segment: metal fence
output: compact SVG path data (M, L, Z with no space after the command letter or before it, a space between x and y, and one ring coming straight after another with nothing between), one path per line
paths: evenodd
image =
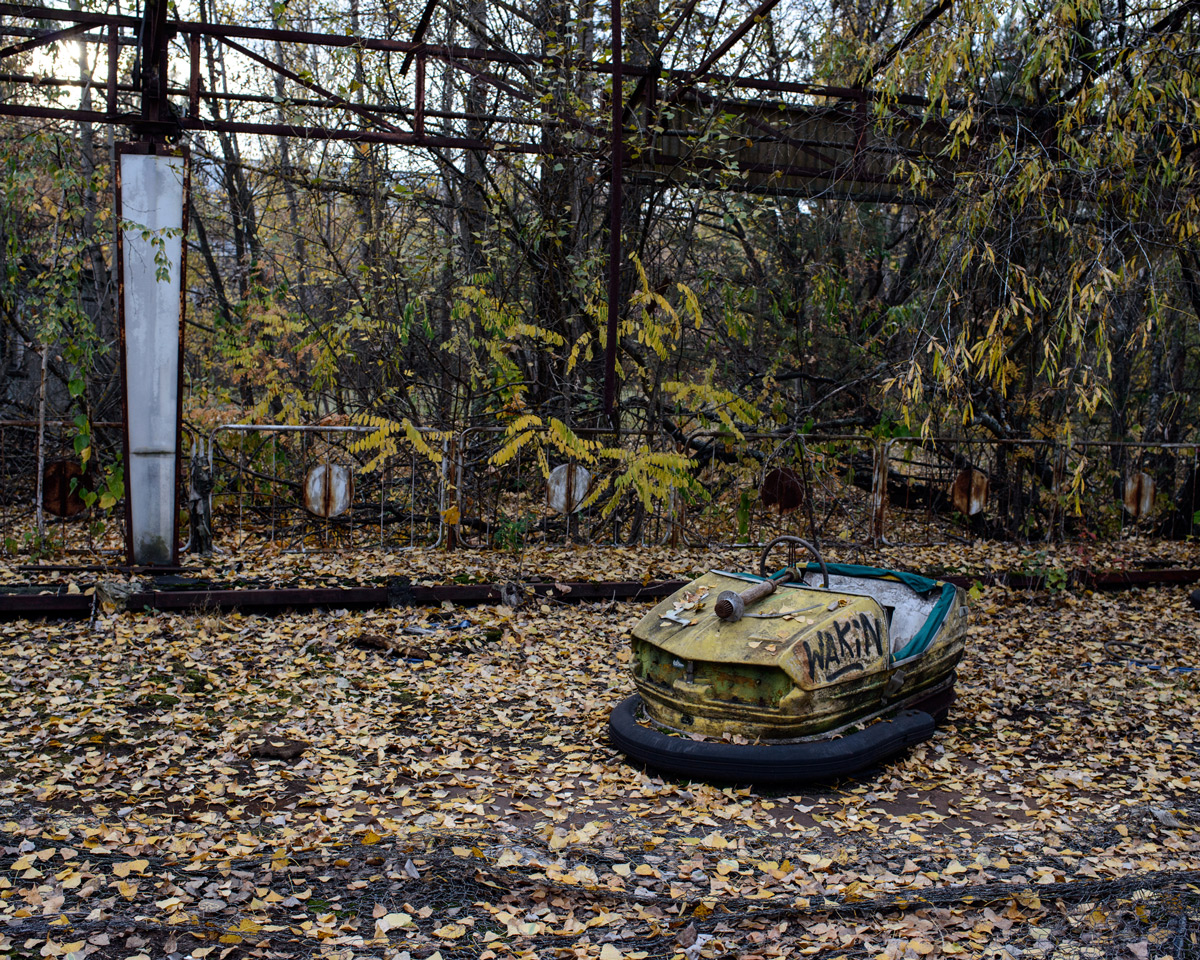
M79 433L74 421L0 420L0 555L46 555L60 553L116 553L123 543L123 504L114 502L108 509L89 507L85 499L107 467L119 463L122 431L121 423L105 422L91 424L91 452L84 466L77 440Z
M228 424L213 428L198 455L206 459L210 472L213 525L217 548L235 554L250 543L265 541L299 552L363 548L394 549L440 546L444 539L449 444L433 431L422 431L443 459L439 465L409 445L394 444L391 453L361 443L378 430L364 425L284 425Z
M881 541L900 543L934 542L979 537L1019 541L1115 540L1135 532L1182 539L1197 530L1200 507L1197 472L1200 444L1092 441L1004 440L973 438L891 439L884 447L876 484L881 492L878 511L888 515L878 523Z
M434 547L514 549L540 544L704 545L757 544L785 532L843 545L924 544L987 538L1021 541L1112 540L1137 532L1180 538L1200 532L1199 443L1164 444L1096 441L1002 440L970 436L878 439L864 436L700 432L685 436L577 429L578 437L615 449L687 456L686 480L644 499L627 480L628 462L612 456L582 462L555 455L552 443L527 443L506 459L497 456L513 440L500 428L474 428L451 434L420 430L423 453L399 431L381 445L363 442L377 428L350 424L224 424L203 435L192 430L181 490L181 505L199 488L210 501L215 547L231 556L265 542L286 550L308 551ZM54 548L95 551L120 548L123 511L87 509L68 496L75 453L71 423L47 425L42 499ZM36 423L0 422L0 550L30 552L37 492ZM114 444L119 438L119 424L103 425ZM197 484L196 463L209 471Z
M508 439L499 428L465 431L456 441L456 485L451 495L463 520L460 536L465 544L512 547L533 543L603 543L623 545L667 544L681 546L761 543L783 532L802 533L838 528L861 538L869 537L869 509L874 442L860 437L748 433L739 437L715 432L700 432L679 438L633 431L575 431L580 437L602 439L606 446L690 457L686 481L647 502L630 483L620 492L625 463L614 457L586 463L561 457L541 461L523 447L499 468L495 457Z

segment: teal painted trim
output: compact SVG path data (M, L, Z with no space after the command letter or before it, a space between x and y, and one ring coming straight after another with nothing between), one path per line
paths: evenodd
M940 630L947 615L954 601L956 589L952 587L948 589L943 589L942 595L921 629L905 647L893 654L891 659L893 663L921 654L929 647Z
M941 582L921 575L887 569L853 564L831 563L826 565L830 573L845 576L900 580L920 595L928 594L941 585ZM811 571L820 571L819 565L810 561L806 568Z
M903 648L890 656L892 664L921 654L930 646L941 627L955 599L956 589L943 582L917 574L853 564L829 563L826 568L830 574L852 577L895 580L903 583L923 597L937 589L942 589L942 594L923 626ZM733 574L739 578L761 581L767 578L752 574ZM805 568L809 571L820 573L820 565L810 561ZM719 574L725 571L712 571ZM787 568L782 568L775 575Z

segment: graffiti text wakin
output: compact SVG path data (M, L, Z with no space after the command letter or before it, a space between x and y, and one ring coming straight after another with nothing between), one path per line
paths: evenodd
M810 680L828 682L852 671L865 669L863 660L882 656L884 651L880 621L863 611L856 618L837 621L828 629L821 631L813 641L805 640L803 644L806 655Z

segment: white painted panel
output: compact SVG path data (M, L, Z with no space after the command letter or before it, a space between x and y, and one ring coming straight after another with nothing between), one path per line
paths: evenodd
M124 154L120 156L123 277L124 284L125 370L129 443L128 486L135 563L168 563L173 554L176 469L181 275L185 161L182 157Z
M128 494L131 498L131 514L133 525L134 562L140 564L169 564L173 558L173 539L175 526L173 490L176 476L176 460L174 454L143 454L131 454L128 481Z

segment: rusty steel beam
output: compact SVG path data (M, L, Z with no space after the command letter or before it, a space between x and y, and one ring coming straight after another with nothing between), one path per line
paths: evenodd
M156 140L165 136L170 129L167 91L169 67L168 56L171 33L167 18L168 0L144 0L143 14L139 24L139 54L134 66L134 82L142 90L141 115L130 127L135 136Z
M693 78L697 78L705 76L714 64L720 60L731 49L755 26L762 21L779 2L779 0L763 0L760 4L729 36L725 41L696 67L687 73Z
M97 124L114 123L131 123L137 121L137 115L128 113L111 113L92 110L21 105L7 102L0 102L0 116L23 117L37 119L60 119L75 122L88 122Z
M83 88L96 89L94 83L77 79L0 72L0 82L25 85L35 88L61 88L78 89ZM123 92L136 92L136 88L129 84L121 84L117 88ZM274 102L268 97L262 97L269 102Z
M1175 568L1171 569L1128 571L1093 571L1089 569L1079 569L1068 572L1067 582L1074 588L1100 590L1119 590L1136 589L1153 586L1178 586L1200 582L1200 569ZM937 578L966 588L977 584L1002 586L1014 589L1042 589L1045 585L1045 577L1015 572L986 573L978 576L964 575L941 576Z
M502 604L510 585L488 584L413 585L399 580L387 586L287 588L247 588L217 589L201 584L201 589L148 590L130 595L125 607L132 611L147 609L178 612L214 609L258 613L324 608L366 609L388 607L436 607L445 602L461 604ZM517 588L524 599L549 599L563 602L648 601L661 599L683 586L687 581L675 580L643 583L637 581L561 582L520 584ZM0 619L91 616L93 597L82 594L50 593L0 593ZM159 574L167 568L154 568Z
M56 563L21 564L17 568L18 572L33 574L96 572L125 575L145 575L160 576L168 574L182 574L188 572L188 568L177 566L173 567L156 565L152 567L103 564L88 564Z
M913 25L900 40L889 49L870 69L864 79L864 83L868 82L889 65L892 60L927 29L943 13L952 6L953 0L941 0L929 9L919 22Z
M503 114L475 114L451 111L421 110L415 107L375 103L358 104L365 109L386 116L392 116L414 121L419 113L428 118L463 120L476 120L491 123L544 127L560 125L560 121L548 121L544 118L525 117ZM233 103L276 105L280 102L272 95L258 94L213 92L206 89L204 99ZM315 98L299 97L286 97L283 106L327 108L330 101ZM171 96L189 97L189 88L171 87ZM54 80L53 85L72 86L83 86L83 82L76 80ZM22 81L36 81L38 77L18 77ZM0 74L0 81L5 81L6 75ZM133 89L122 86L122 90ZM422 70L418 64L418 73Z
M361 116L369 122L374 123L393 133L401 133L400 129L367 110L305 78L238 43L229 37L218 37L220 41L230 48L258 63L315 93L328 99L330 103L347 109Z
M168 29L176 33L205 35L217 38L276 40L286 43L404 53L412 52L438 59L478 60L528 67L544 63L602 74L612 74L612 63L593 61L567 61L562 58L451 44L429 45L382 38L367 38L302 31L183 21L168 22ZM790 93L834 98L877 99L881 94L856 88L796 81L780 81L707 72L705 79L717 83L774 93ZM141 21L129 16L68 11L54 8L0 2L0 15L124 27L135 30ZM657 76L661 72L667 81L683 81L696 76L695 69L657 70L654 65L644 66L622 63L622 74L627 77ZM901 94L895 101L903 105L922 107L930 105L927 98Z
M487 584L412 585L400 580L384 587L249 588L211 589L201 580L198 589L152 590L132 595L127 605L132 610L147 608L180 611L215 608L258 612L325 607L437 606L444 602L471 604L501 603L511 585ZM516 584L524 599L551 599L567 602L591 602L613 600L651 601L663 598L687 583L681 580L643 582L633 581L585 581ZM1115 590L1157 586L1183 585L1200 582L1200 569L1167 569L1159 570L1112 572L1073 571L1070 580L1074 585L1094 589ZM0 593L0 617L47 616L70 616L91 613L91 598L81 594ZM978 583L1000 585L1016 589L1037 589L1044 585L1042 579L1019 573L981 574L977 577L959 574L940 578L965 588ZM102 570L106 568L43 565L21 568L32 571ZM135 573L150 568L121 568ZM186 568L170 568L174 571L187 572ZM160 574L166 568L154 568Z
M411 42L419 47L430 24L433 11L438 0L427 0ZM400 70L401 76L407 76L408 71L417 50L410 50L405 56Z
M45 46L49 44L72 38L94 29L95 25L80 23L58 30L40 34L26 41L0 48L0 60L15 55Z
M197 589L148 590L131 595L126 609L184 612L205 609L258 613L325 608L437 607L446 602L466 605L503 603L514 586L523 600L553 600L565 603L619 601L648 602L660 600L687 584L686 580L642 581L584 581L505 584L488 583L474 584L415 585L399 580L384 586L284 588L216 588L204 581L197 581ZM10 592L0 591L0 619L22 619L40 617L90 617L94 599L86 594ZM1160 586L1181 586L1200 582L1200 569L1179 568L1158 570L1094 572L1086 569L1072 571L1068 580L1074 587L1098 590L1121 590ZM987 574L942 576L938 579L968 588L977 584L1004 586L1013 589L1042 589L1044 579L1019 572ZM39 572L53 570L63 572L112 569L92 566L42 565L21 569ZM153 568L153 573L190 572L187 568ZM149 572L149 568L119 568L127 572ZM24 592L38 587L19 587Z
M0 620L44 618L76 618L90 616L93 603L92 597L79 594L0 594Z
M305 139L374 142L406 146L480 150L498 152L541 154L553 153L540 144L525 142L488 142L471 138L419 135L415 133L311 127L286 124L204 120L200 118L185 118L180 123L181 130L205 130L278 136L290 136ZM0 104L0 114L4 114L5 106Z

